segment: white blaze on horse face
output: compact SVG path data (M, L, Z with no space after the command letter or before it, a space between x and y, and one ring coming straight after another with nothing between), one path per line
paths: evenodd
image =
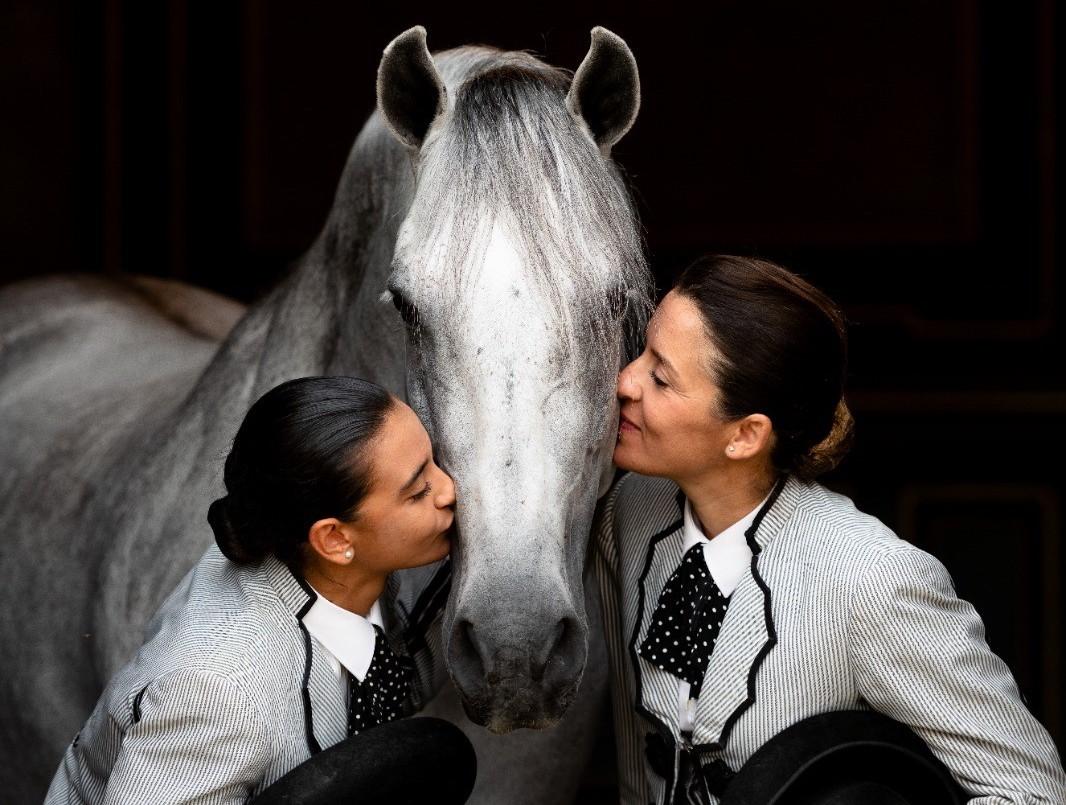
M530 561L531 556L543 557L558 568L559 552L548 550L551 538L560 549L569 531L569 519L576 493L597 482L600 466L589 466L590 437L597 435L603 418L609 418L613 389L605 400L598 399L581 374L581 357L573 355L573 340L560 324L501 225L494 223L480 266L470 266L462 303L450 311L423 311L428 335L420 345L421 388L412 390L428 410L439 457L456 480L465 554L507 563ZM454 268L424 264L431 285L438 270L454 282Z

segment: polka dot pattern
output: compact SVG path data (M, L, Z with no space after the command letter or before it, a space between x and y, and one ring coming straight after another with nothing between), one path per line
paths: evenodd
M703 680L729 601L722 593L708 571L702 552L702 543L698 543L687 551L678 567L670 576L661 593L646 637L638 651L639 655L662 670L690 683L692 698L698 697Z
M400 718L408 691L412 670L410 664L393 652L381 628L375 624L376 636L374 654L362 683L349 673L348 736L354 735L369 728Z

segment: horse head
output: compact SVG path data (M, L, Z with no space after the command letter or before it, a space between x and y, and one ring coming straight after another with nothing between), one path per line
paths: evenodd
M410 154L415 176L410 206L399 228L386 294L406 326L406 393L434 439L438 460L456 481L458 533L453 548L453 585L443 621L446 661L470 718L498 732L551 725L560 718L578 688L587 655L588 626L582 577L595 502L610 481L617 420L615 375L648 318L651 285L633 205L609 151L631 126L640 104L636 62L623 40L602 28L593 29L591 49L573 77L525 53L471 47L431 56L420 26L397 37L386 49L378 73L379 113Z

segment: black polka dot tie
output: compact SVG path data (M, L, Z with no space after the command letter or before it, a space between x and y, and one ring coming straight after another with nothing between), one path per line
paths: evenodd
M638 651L640 656L665 671L691 684L691 697L698 697L703 680L729 601L722 593L708 571L702 552L702 544L698 543L687 551L677 569L671 574L661 593L646 636Z
M361 682L349 673L348 736L353 735L375 726L400 718L407 695L412 671L409 661L396 655L392 650L381 628L375 624L376 639L373 658L365 676Z

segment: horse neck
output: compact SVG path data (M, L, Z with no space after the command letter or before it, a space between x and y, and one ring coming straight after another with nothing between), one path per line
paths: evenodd
M141 507L108 509L108 526L116 536L101 563L107 569L94 616L101 634L96 660L105 680L132 648L130 635L139 634L160 593L176 583L175 570L191 566L203 550L209 536L203 516L207 501L223 492L220 457L227 454L234 435L250 404L272 386L291 378L326 373L348 373L380 380L390 371L398 374L402 388L402 344L388 349L389 328L378 326L378 341L368 343L361 365L349 359L360 352L349 340L360 335L360 319L387 313L375 299L384 285L407 192L398 167L402 152L373 155L374 120L364 128L350 155L332 212L321 234L294 270L239 321L182 403L146 441L146 449L135 462L124 460L116 465L110 489L120 500L153 491ZM376 374L366 369L380 359Z
M413 174L407 152L395 142L375 113L368 122L352 147L329 217L318 238L293 271L260 301L252 305L221 347L189 398L189 403L215 411L235 413L234 427L252 401L279 383L295 377L324 374L353 374L402 390L402 332L387 320L395 317L377 301L388 275L398 227L409 204Z

